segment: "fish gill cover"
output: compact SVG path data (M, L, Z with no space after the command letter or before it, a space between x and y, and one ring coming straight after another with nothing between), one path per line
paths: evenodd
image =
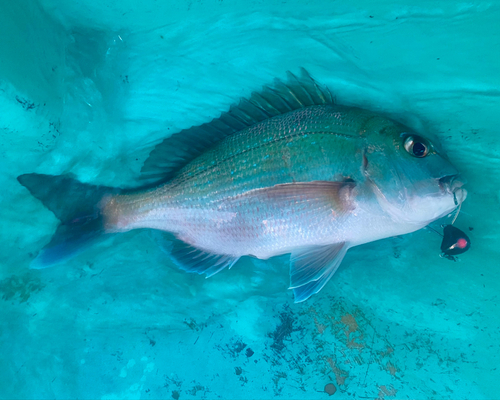
M490 398L497 394L496 382L491 378L498 363L498 246L498 166L499 55L492 50L500 42L497 24L499 7L488 2L466 3L423 2L416 6L400 3L267 2L261 5L235 2L117 3L42 1L2 2L0 17L2 60L0 64L1 141L0 288L2 300L0 397L7 398L75 397L128 398L325 398L332 392L341 398ZM439 258L441 238L428 230L351 249L332 282L313 300L295 306L288 287L287 257L266 261L243 260L229 272L209 279L177 271L159 246L163 241L144 232L130 232L101 243L66 264L46 270L29 270L29 264L57 228L58 220L19 184L15 177L31 172L55 175L70 173L85 183L121 187L136 178L151 148L167 135L214 118L240 98L301 65L334 92L338 103L366 108L398 120L417 131L438 136L449 158L467 178L469 195L457 222L475 244L456 264Z

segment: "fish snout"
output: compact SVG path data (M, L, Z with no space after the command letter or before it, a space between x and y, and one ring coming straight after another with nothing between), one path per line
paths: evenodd
M454 175L449 175L439 178L438 181L439 185L442 190L447 192L449 193L453 193L467 183L466 179L457 174Z
M463 187L467 182L467 180L458 174L453 175L448 175L441 178L438 181L440 187L443 192L448 194L452 194L456 205L461 204L465 200L467 195L467 191Z

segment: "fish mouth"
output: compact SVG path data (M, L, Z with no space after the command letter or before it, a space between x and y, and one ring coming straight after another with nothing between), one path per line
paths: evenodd
M442 177L438 179L438 183L440 188L444 194L449 194L453 195L455 205L457 206L462 203L465 199L467 195L467 191L462 186L467 183L466 179L461 177L457 174L454 175L449 175Z

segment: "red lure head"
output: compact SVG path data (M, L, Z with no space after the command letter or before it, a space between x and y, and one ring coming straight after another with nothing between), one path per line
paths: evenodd
M451 225L445 225L443 233L443 238L441 246L441 250L445 256L453 256L461 254L467 251L470 247L470 239L464 232L457 228Z

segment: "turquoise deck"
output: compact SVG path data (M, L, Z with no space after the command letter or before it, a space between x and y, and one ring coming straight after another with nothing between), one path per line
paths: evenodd
M333 399L494 399L500 391L497 368L500 362L500 246L500 146L498 138L500 101L500 4L486 1L463 3L441 1L403 2L264 1L122 1L0 0L0 398L203 399L328 399L325 389L334 390ZM320 293L301 305L292 303L286 256L266 262L247 259L209 279L178 271L149 232L129 232L97 245L66 264L46 270L29 270L30 261L50 238L58 221L15 180L22 173L73 174L83 181L116 186L133 183L151 147L166 135L213 118L241 97L302 66L334 92L339 103L364 107L391 116L421 131L437 135L452 162L465 174L469 195L455 224L471 237L472 248L455 263L439 257L440 236L425 230L351 249L338 272Z

